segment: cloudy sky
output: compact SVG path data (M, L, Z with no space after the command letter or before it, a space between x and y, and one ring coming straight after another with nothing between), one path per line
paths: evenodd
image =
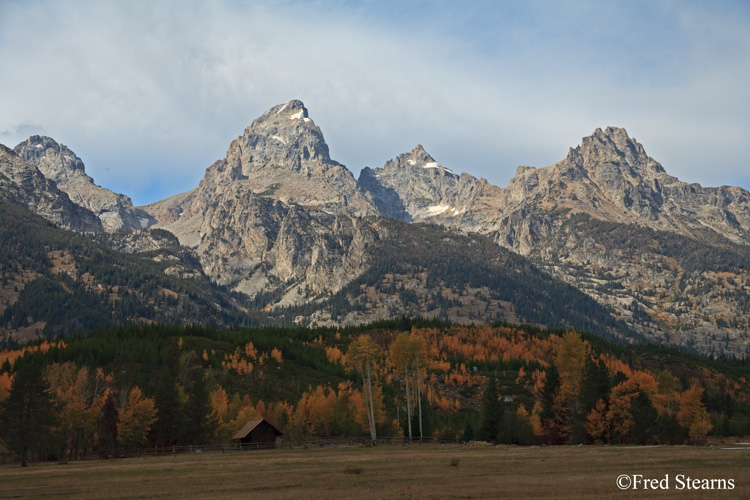
M333 157L357 174L364 165L375 167L420 143L442 164L506 186L518 165L547 166L565 157L568 149L599 127L624 126L667 171L686 181L710 185L732 184L750 188L750 5L746 0L726 1L468 1L209 1L141 1L0 0L0 142L11 147L34 133L48 135L76 151L97 183L131 196L136 204L146 204L195 187L206 169L255 118L274 105L296 98L303 100L315 122L322 128Z

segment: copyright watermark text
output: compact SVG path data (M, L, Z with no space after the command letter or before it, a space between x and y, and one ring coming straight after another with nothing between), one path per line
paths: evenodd
M733 490L735 487L734 479L696 478L686 474L679 474L672 476L666 474L662 477L647 477L641 474L622 474L616 478L616 486L622 490Z

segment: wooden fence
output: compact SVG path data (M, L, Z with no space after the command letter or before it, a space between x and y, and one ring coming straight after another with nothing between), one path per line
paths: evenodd
M320 439L291 441L281 440L276 443L217 444L197 445L180 445L131 448L118 448L117 457L160 456L183 454L227 453L265 449L304 449L334 447L369 447L374 446L369 437L346 439ZM378 437L377 446L417 446L421 444L452 444L457 440L432 438L423 440L422 443L417 439L410 442L402 437ZM16 462L18 458L14 453L0 453L0 464ZM91 453L83 460L98 460L101 458L95 453ZM31 462L36 461L37 457L31 457Z
M277 448L282 449L301 449L331 447L369 447L374 445L369 438L353 438L349 439L321 439L294 441L281 440L277 443L248 443L244 444L180 445L141 448L119 449L118 456L124 456L173 455L191 453L195 454L210 453L223 453ZM410 442L406 439L401 437L386 437L377 439L377 445L396 446L427 444L451 444L457 441L452 439L434 439L424 440L421 444L418 439Z

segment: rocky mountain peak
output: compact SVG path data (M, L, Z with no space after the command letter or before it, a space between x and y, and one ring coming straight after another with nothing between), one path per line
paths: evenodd
M86 174L84 164L80 158L66 146L58 143L53 138L42 136L33 136L14 147L15 154L33 164L48 179L54 181L59 189L68 195L71 201L96 215L105 229L109 231L127 231L140 229L155 222L151 217L134 207L130 198L124 195L115 193L94 183L93 179Z
M630 137L625 129L610 126L603 130L599 127L589 136L583 138L580 146L570 149L567 160L588 171L595 171L602 166L617 166L630 170L632 174L649 172L654 173L664 173L663 167L647 155L643 146L634 139Z
M331 160L328 147L321 131L312 120L302 101L292 100L287 103L274 106L258 118L234 141L230 145L227 156L232 174L241 177L250 177L253 170L271 165L296 172L308 173L313 163L339 164Z
M254 121L254 124L278 117L290 119L300 119L304 121L304 117L309 119L308 111L301 100L293 99L286 103L274 106L268 110L260 117Z
M399 158L403 157L407 157L407 163L411 165L419 164L420 165L427 163L434 163L435 161L433 157L430 156L421 144L417 144L411 152L403 155L400 155Z
M66 193L59 189L55 181L45 176L36 166L7 147L0 145L0 197L27 208L58 226L83 232L98 232L102 230L102 226L98 218L90 211L73 202Z
M397 170L402 172L409 172L406 175L429 178L437 176L446 176L452 178L458 177L452 170L440 164L425 150L421 144L417 144L412 151L400 155L393 159L388 161L378 175L385 176L394 175Z
M34 135L17 145L13 150L20 156L38 167L46 177L58 183L65 181L70 174L85 175L85 168L81 159L65 145L58 143L50 137Z

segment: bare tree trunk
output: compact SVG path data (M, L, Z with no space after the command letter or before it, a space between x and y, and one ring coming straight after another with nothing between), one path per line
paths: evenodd
M404 362L405 372L406 393L407 401L407 407L408 429L408 436L410 442L412 439L412 426L411 407L411 403L409 383L409 378L408 365L406 361Z
M364 397L365 407L367 415L368 421L368 427L369 425L371 436L372 434L372 421L370 409L370 402L369 398L365 389L367 387L367 383L364 370L362 370L363 391Z
M417 391L419 414L419 421L420 443L421 443L423 439L422 411L421 398L421 375L419 363L419 357L416 358L417 384Z
M369 416L370 422L370 428L371 438L374 444L377 440L375 423L374 404L372 391L371 374L371 366L369 358L367 361L367 376L368 388L370 404L370 412Z

